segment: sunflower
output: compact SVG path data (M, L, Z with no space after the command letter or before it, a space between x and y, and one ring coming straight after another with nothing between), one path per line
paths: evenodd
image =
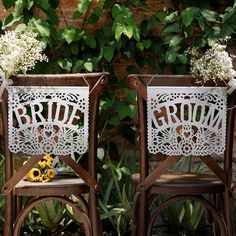
M41 178L41 182L48 182L52 180L46 175L48 174L43 174Z
M27 180L34 182L39 182L41 179L41 171L37 168L35 167L31 169L28 173L26 177Z
M44 159L43 159L39 161L38 164L39 168L43 169L47 167L47 161Z
M51 168L51 166L53 162L53 157L52 157L48 154L46 154L38 163L35 167L30 170L24 179L33 182L48 182L52 180L56 173L56 171L55 170Z
M55 176L56 172L54 169L48 169L47 174L47 176L50 180Z
M51 167L51 166L53 162L53 157L52 157L48 154L46 154L43 158L43 160L47 161L46 162L46 166Z

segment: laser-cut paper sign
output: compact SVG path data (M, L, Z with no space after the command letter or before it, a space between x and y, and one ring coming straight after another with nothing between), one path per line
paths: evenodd
M30 87L18 86L10 86L8 90L9 102L9 122L8 126L9 138L9 147L12 152L21 152L32 155L46 154L44 153L59 155L69 155L74 152L81 154L87 151L88 145L88 123L89 101L89 86L73 87L42 87L34 86Z
M149 152L154 154L159 153L170 155L191 155L202 156L215 153L216 154L221 154L225 151L226 127L226 112L227 92L225 87L166 87L148 86L147 89L148 96L147 100L148 144L148 148Z

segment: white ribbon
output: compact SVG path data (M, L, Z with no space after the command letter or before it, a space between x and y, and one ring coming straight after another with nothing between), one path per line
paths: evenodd
M0 103L2 100L2 96L5 90L6 89L7 89L9 85L13 84L13 81L10 79L6 79L4 74L1 68L0 70L0 79L1 83L0 90Z
M231 81L230 79L228 83L229 89L227 91L228 94L231 94L236 88L236 79L231 79Z

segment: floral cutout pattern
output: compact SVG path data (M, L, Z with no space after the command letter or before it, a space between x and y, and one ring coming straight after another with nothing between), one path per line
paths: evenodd
M36 87L9 86L9 92L9 147L12 152L23 152L30 155L37 155L45 153L59 155L68 155L74 152L81 154L86 152L88 144L88 125L89 99L89 87Z
M179 87L162 87L148 86L148 97L147 102L148 110L147 114L148 126L148 148L150 153L160 153L168 155L181 155L190 156L188 155L202 156L214 153L217 154L222 154L225 149L226 123L226 98L227 92L225 87L191 87L187 88Z

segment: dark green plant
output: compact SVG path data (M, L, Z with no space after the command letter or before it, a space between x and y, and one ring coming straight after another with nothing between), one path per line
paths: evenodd
M106 229L117 232L113 235L123 236L121 235L129 235L130 233L132 209L132 202L134 195L134 186L130 180L130 176L136 168L135 159L136 161L135 153L132 153L130 157L130 161L128 161L128 156L126 152L125 144L122 145L120 156L122 157L116 161L112 160L108 151L105 152L103 149L99 149L99 156L102 161L103 165L102 166L104 174L103 175L103 188L104 190L99 201L99 205L101 209L101 218ZM112 148L112 144L108 149Z
M182 233L190 234L194 232L198 232L200 227L198 226L203 222L204 218L204 209L201 203L197 202L194 202L190 200L186 200L178 202L174 205L169 206L161 215L164 225L165 223L166 228L163 228L168 232L172 232L178 235L182 235ZM172 169L173 172L179 172L180 170L187 173L194 172L205 172L207 169L205 165L201 163L195 162L193 156L183 158L174 165ZM155 204L158 204L168 199L170 196L166 195L162 195L157 197L155 201L153 201L153 207L155 210Z

